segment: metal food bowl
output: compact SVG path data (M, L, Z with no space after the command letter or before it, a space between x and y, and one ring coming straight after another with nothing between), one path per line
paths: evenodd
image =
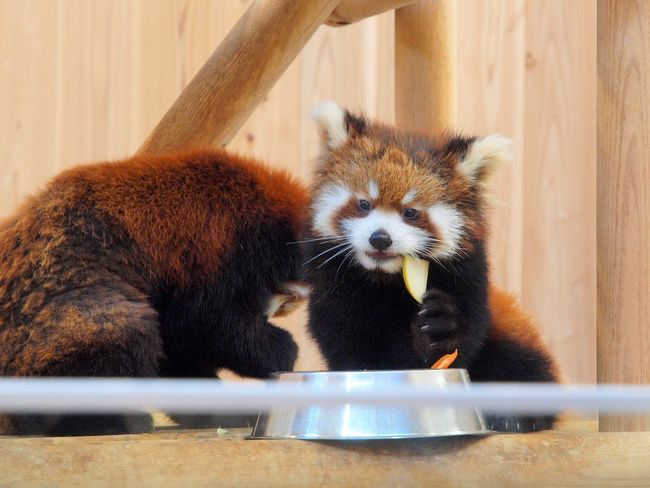
M267 413L260 413L251 437L263 439L356 440L365 439L388 439L477 435L490 433L484 418L476 409L458 409L454 407L441 405L385 406L347 404L335 406L311 406L295 408L287 407L273 409ZM470 384L469 375L465 369L423 370L416 370L321 372L299 372L281 373L276 376L277 380L284 383L291 382L328 387L342 387L351 392L398 385L411 385L444 389L447 385Z

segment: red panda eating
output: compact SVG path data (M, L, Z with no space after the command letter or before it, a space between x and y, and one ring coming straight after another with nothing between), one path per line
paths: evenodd
M0 224L0 375L8 376L216 377L219 368L228 368L241 375L264 378L276 371L292 370L298 349L289 332L268 323L269 314L286 312L306 292L295 284L301 275L301 250L288 244L299 240L309 202L304 188L285 173L222 150L163 156L138 156L121 162L86 165L63 172ZM148 431L151 427L150 417L13 415L0 417L0 433L87 434Z
M312 289L309 304L309 330L331 370L428 368L443 355L459 350L455 366L468 369L472 381L555 382L560 378L558 369L532 321L513 298L490 285L486 254L488 197L487 180L500 162L511 159L510 140L497 135L479 138L448 135L438 138L406 132L352 114L331 102L324 102L313 111L321 133L321 155L312 186L311 236L307 249L307 273ZM413 256L430 261L427 288L421 306L408 293L401 274L403 256ZM552 428L555 416L488 416L489 428L507 431L530 431Z

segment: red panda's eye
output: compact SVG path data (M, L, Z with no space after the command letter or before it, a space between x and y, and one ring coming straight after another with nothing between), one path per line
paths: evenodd
M358 205L360 210L367 212L368 211L371 209L371 205L369 201L365 200L359 200Z
M410 219L411 220L415 219L419 216L419 212L415 209L411 208L409 208L404 211L403 215L406 219Z

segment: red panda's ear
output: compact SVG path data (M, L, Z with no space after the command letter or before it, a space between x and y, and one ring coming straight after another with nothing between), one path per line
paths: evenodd
M345 144L349 139L361 135L365 130L365 119L355 117L332 101L324 101L315 106L311 113L311 117L317 122L319 129L321 141L321 151L324 152L339 148Z
M476 140L471 144L466 153L458 165L458 169L471 183L483 183L500 164L513 160L512 145L512 140L497 134L493 134Z

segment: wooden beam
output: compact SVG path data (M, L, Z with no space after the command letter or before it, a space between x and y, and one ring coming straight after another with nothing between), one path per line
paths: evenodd
M395 9L415 2L417 0L342 0L336 7L327 19L325 23L331 26L344 26L387 11Z
M406 129L438 133L455 124L457 107L456 76L456 0L421 0L412 5L397 9L395 16L395 78L396 122L399 127Z
M0 470L3 485L15 487L28 486L139 486L219 486L223 487L346 486L362 487L379 486L564 486L582 487L607 486L650 486L650 465L647 461L647 453L650 449L650 433L625 433L544 432L535 434L497 435L480 438L458 438L360 442L315 442L291 440L245 440L249 430L230 430L226 435L218 435L215 430L160 434L69 438L5 438L0 441Z
M222 146L228 143L316 30L332 12L339 0L311 0L306 2L291 0L255 0L165 115L139 150L140 153L157 153L208 146Z
M598 0L597 105L597 373L599 383L650 383L650 12L650 3L645 0ZM600 417L600 430L607 431L650 430L650 414L644 416Z

